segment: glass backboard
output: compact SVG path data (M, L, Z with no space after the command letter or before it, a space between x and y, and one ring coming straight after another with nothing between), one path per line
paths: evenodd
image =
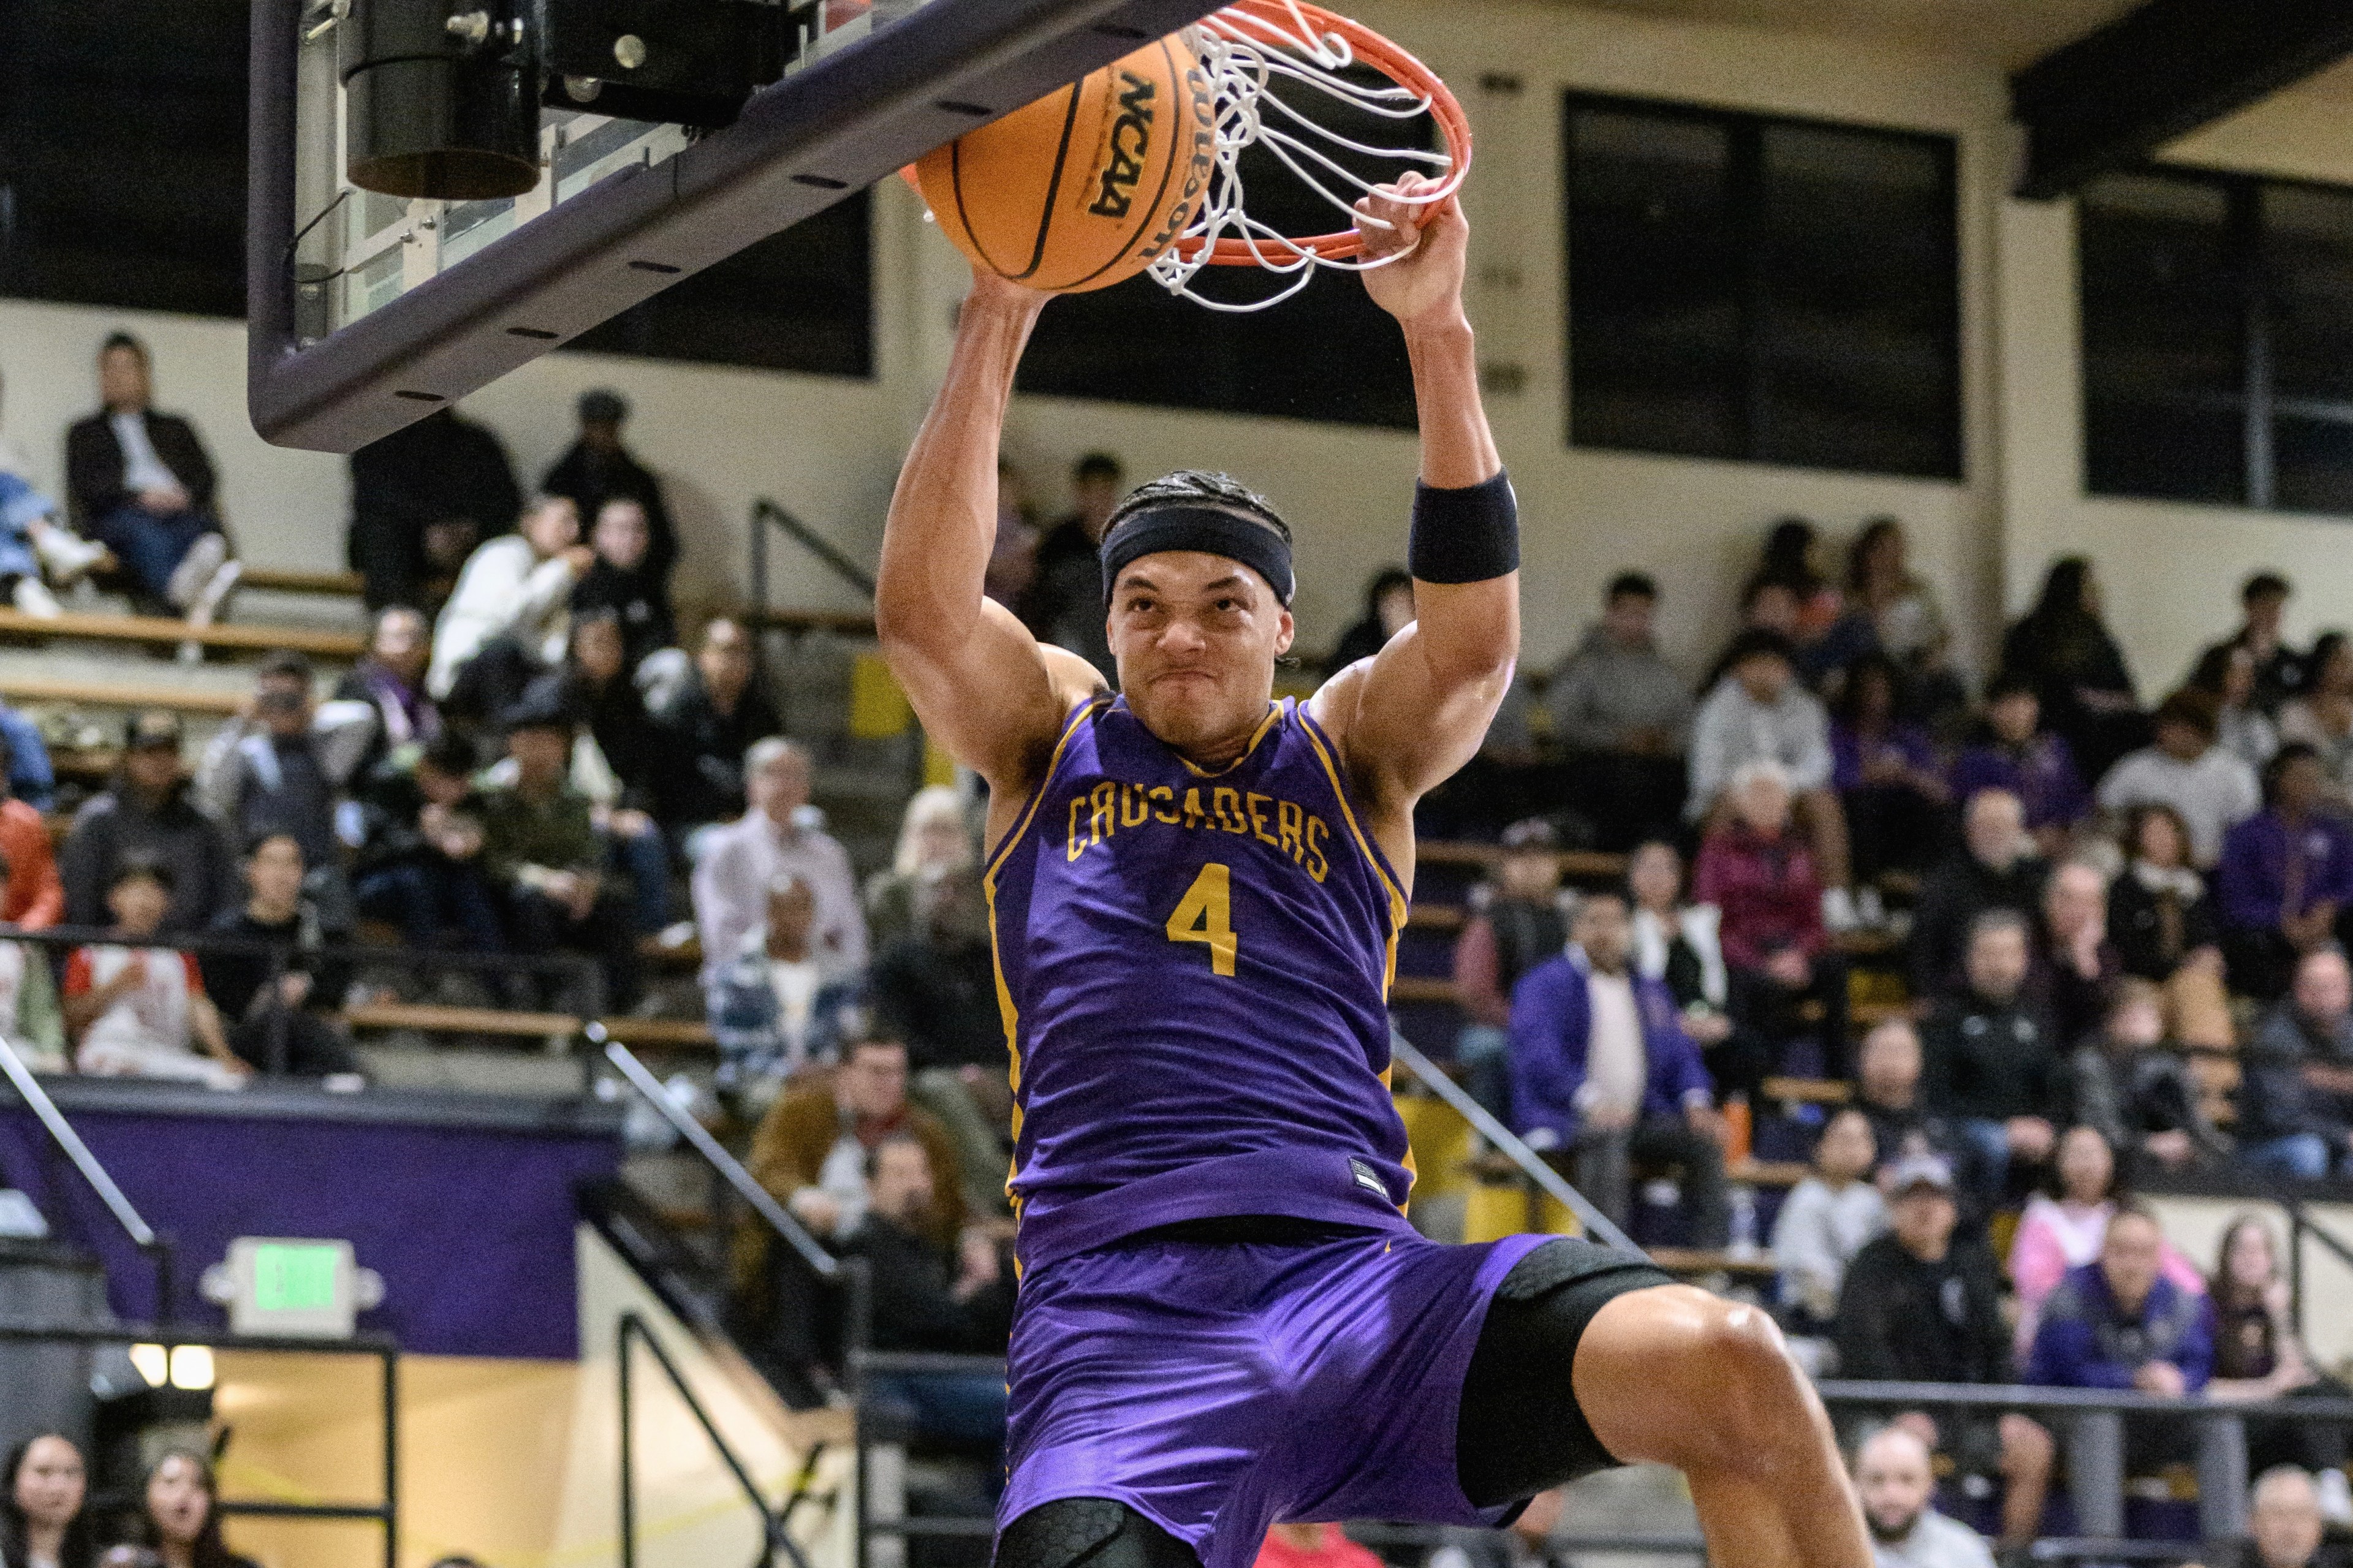
M730 124L702 129L602 113L593 83L547 76L537 117L537 183L517 195L466 201L390 195L357 187L348 175L353 130L344 39L354 0L255 0L248 240L249 406L258 432L281 445L350 451L467 394L690 274L806 217L951 139L1208 14L1215 0L808 0L770 7L781 43L776 81L754 91ZM468 12L469 0L447 0L451 33L492 12Z

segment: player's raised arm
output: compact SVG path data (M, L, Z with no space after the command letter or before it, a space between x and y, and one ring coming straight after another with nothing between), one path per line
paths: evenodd
M1474 755L1511 680L1519 642L1516 510L1480 400L1473 337L1461 304L1468 227L1455 199L1436 205L1415 237L1422 209L1377 195L1357 205L1367 256L1381 256L1411 246L1412 255L1364 274L1367 290L1404 330L1416 392L1420 439L1420 471L1409 551L1417 619L1373 658L1336 675L1314 699L1319 717L1334 730L1356 781L1372 795L1376 814L1393 815L1451 774ZM1408 174L1398 186L1409 193L1420 177Z
M1074 655L1040 646L1012 614L983 595L984 576L997 531L998 453L1002 426L1020 353L1048 297L976 270L975 287L963 306L948 374L902 467L887 521L876 594L876 628L885 658L932 738L988 781L999 798L1016 798L1036 780L1069 707L1102 683L1091 668Z

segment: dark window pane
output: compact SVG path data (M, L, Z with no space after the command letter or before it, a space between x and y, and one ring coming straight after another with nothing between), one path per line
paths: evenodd
M1761 131L1755 456L1767 461L1935 477L1958 477L1956 196L1951 143L1911 136L1877 135L1811 125L1768 123Z
M1960 472L1955 152L1948 139L1571 96L1565 113L1570 441L1582 445L1909 475L1957 478Z
M2283 414L2274 425L2275 505L2282 510L2353 514L2353 420L2339 418L2304 418Z
M2284 405L2295 400L2321 400L2342 404L2353 416L2353 191L2274 184L2263 188L2261 201L2274 395Z
M244 312L248 9L243 0L0 0L0 295L235 316ZM863 193L805 224L739 254L576 341L578 345L610 352L860 376L872 374L869 199Z
M872 375L870 195L863 191L692 276L583 335L567 346L585 350L857 377Z
M13 0L0 6L0 293L39 299L225 315L243 314L248 9L241 0Z
M2247 500L2244 446L2245 321L2242 273L2234 257L2228 190L2212 182L2150 174L2110 176L2085 189L2078 207L2087 485L2094 492L2241 504Z
M1023 392L1130 403L1410 428L1416 422L1409 368L1397 323L1372 303L1357 278L1325 270L1296 295L1260 312L1221 313L1172 295L1144 275L1105 289L1065 296L1048 307L1022 360L1017 385ZM1247 210L1284 235L1318 235L1347 227L1347 216L1284 168L1262 147L1253 147L1240 161ZM1367 146L1429 149L1433 132L1426 117L1402 121L1377 117L1314 89L1277 79L1271 89L1314 123ZM1198 274L1194 287L1211 299L1232 301L1258 299L1288 282L1251 269L1211 268ZM1372 159L1323 148L1364 179L1388 178L1399 166L1395 159ZM1385 79L1359 71L1366 85L1382 86ZM1326 173L1322 177L1337 194L1346 191Z
M1744 457L1747 444L1743 368L1742 256L1730 193L1731 132L1719 121L1636 110L1572 107L1567 119L1569 384L1572 444L1715 457Z

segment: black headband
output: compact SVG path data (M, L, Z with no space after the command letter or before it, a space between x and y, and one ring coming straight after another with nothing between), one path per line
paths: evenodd
M1169 551L1196 551L1229 558L1253 569L1266 580L1282 604L1289 605L1294 591L1290 543L1278 531L1244 514L1212 504L1176 504L1146 508L1121 520L1105 537L1100 553L1105 598L1109 597L1120 572L1130 563L1145 555Z

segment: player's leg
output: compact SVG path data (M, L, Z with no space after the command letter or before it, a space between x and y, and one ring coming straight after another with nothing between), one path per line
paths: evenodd
M1873 1559L1862 1519L1844 1476L1829 1419L1810 1385L1787 1354L1778 1328L1761 1310L1671 1284L1617 1296L1594 1313L1575 1352L1573 1380L1577 1404L1599 1443L1620 1461L1662 1461L1685 1472L1713 1559L1753 1568L1866 1568Z
M1674 1465L1687 1475L1714 1558L1749 1568L1866 1568L1871 1557L1859 1511L1847 1489L1827 1416L1764 1313L1675 1283L1638 1258L1577 1240L1550 1242L1514 1266L1490 1304L1462 1387L1456 1437L1458 1481L1472 1505L1492 1508L1616 1464L1649 1460Z
M1186 1543L1131 1507L1109 1499L1072 1498L1048 1501L1021 1514L1000 1532L992 1568L1200 1568L1199 1559Z

